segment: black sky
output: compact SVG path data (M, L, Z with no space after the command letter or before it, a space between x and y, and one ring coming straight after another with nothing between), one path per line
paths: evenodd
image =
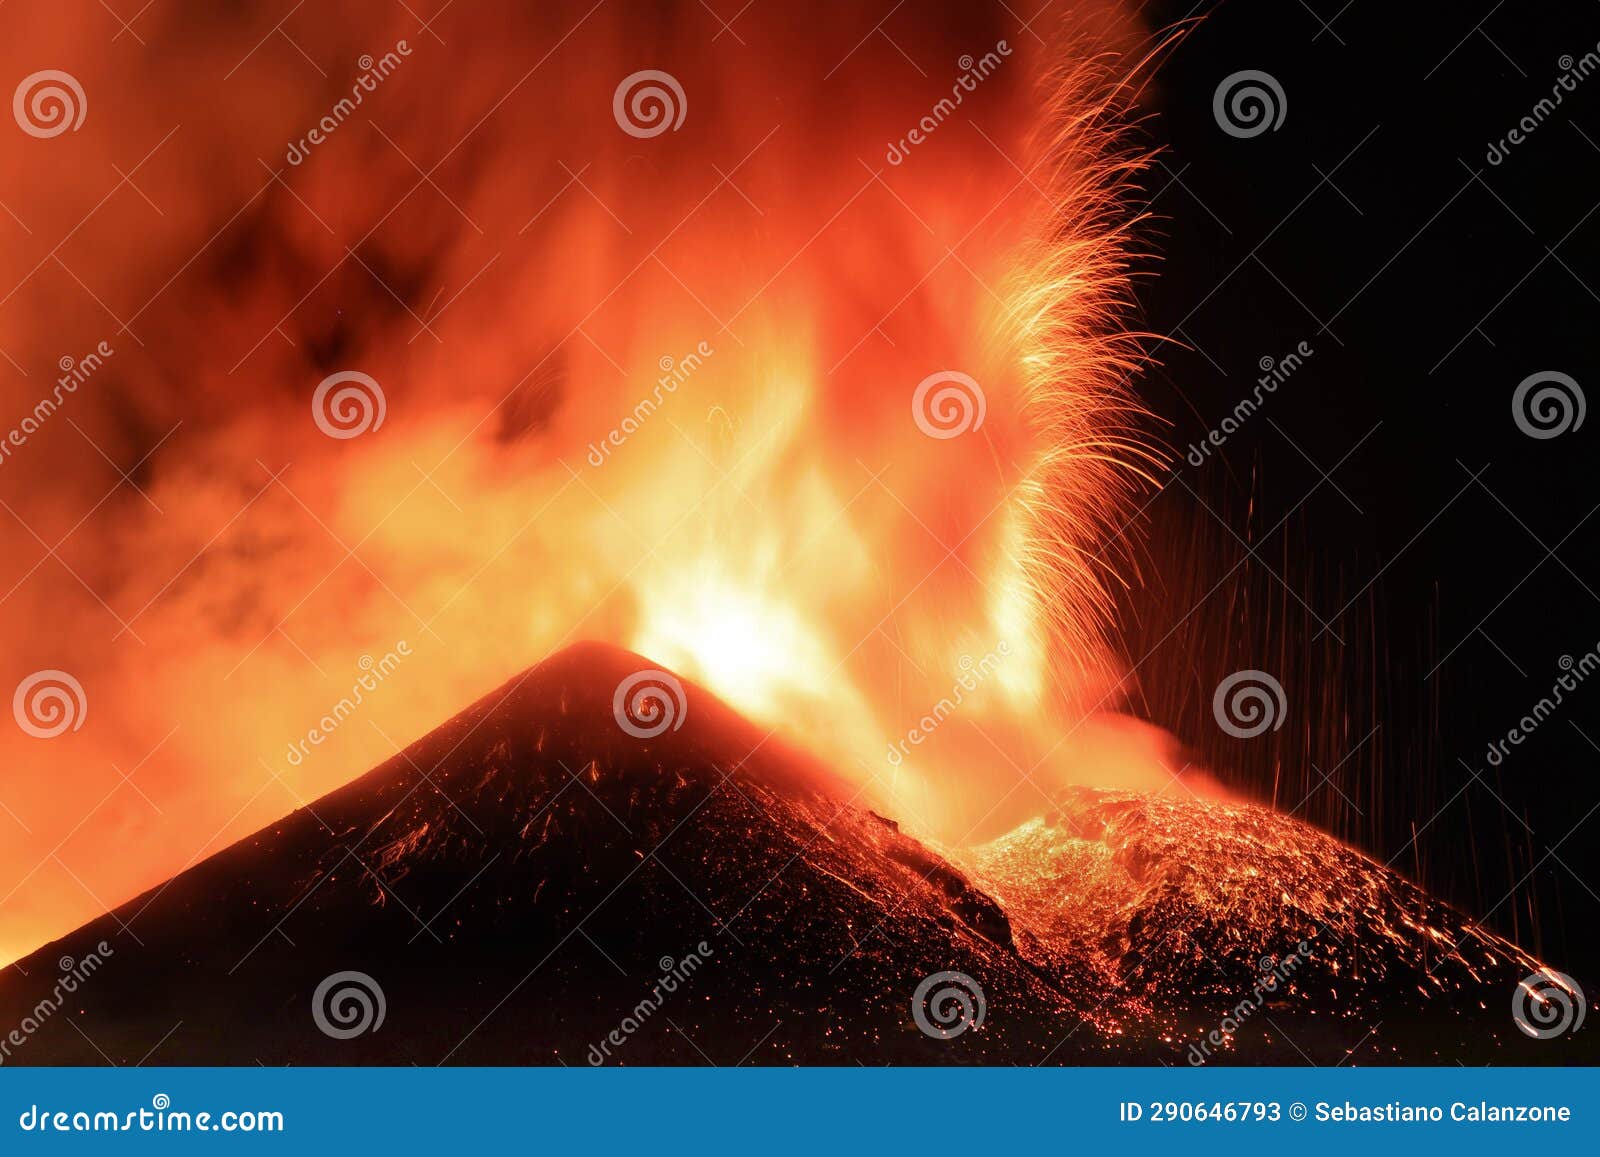
M1170 599L1141 597L1130 644L1151 713L1195 745L1224 777L1340 831L1577 976L1600 976L1600 673L1495 768L1485 755L1555 684L1562 662L1600 647L1600 487L1593 481L1600 416L1551 440L1530 438L1513 422L1512 393L1529 374L1560 370L1599 401L1600 66L1494 165L1486 155L1573 71L1600 64L1600 4L1231 2L1211 8L1159 70L1147 133L1167 150L1149 177L1155 276L1139 294L1149 329L1176 338L1141 387L1180 452L1222 419L1258 378L1257 362L1307 344L1315 352L1203 466L1186 464L1150 507L1152 580ZM1249 666L1280 674L1291 706L1288 725L1255 745L1220 735L1210 718L1210 691L1224 674ZM1212 109L1217 85L1241 69L1268 72L1283 88L1287 111L1279 128L1243 140L1221 131ZM1155 24L1184 19L1189 4L1151 5Z

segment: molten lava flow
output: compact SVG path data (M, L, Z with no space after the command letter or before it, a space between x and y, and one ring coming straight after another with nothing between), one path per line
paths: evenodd
M390 756L429 724L568 642L591 637L626 645L689 676L853 774L883 811L953 843L1038 812L1040 783L1065 778L1123 674L1109 636L1121 532L1150 457L1125 380L1141 356L1126 326L1131 227L1126 188L1143 159L1119 142L1140 78L1139 29L1109 0L1021 25L1003 3L893 13L878 27L853 4L761 3L739 16L735 43L693 2L640 18L618 5L472 5L423 33L405 9L374 1L287 20L297 50L223 18L201 30L155 9L140 24L162 66L139 68L47 8L1 12L0 57L21 77L47 49L68 52L92 109L81 130L47 143L7 135L0 152L8 209L29 228L7 242L14 290L0 307L0 347L19 365L44 368L106 340L115 354L4 462L0 628L9 688L36 670L68 670L88 692L87 725L47 743L10 731L0 738L0 799L20 822L0 853L0 956L22 950ZM397 50L354 114L309 137L365 73L356 63L383 44ZM1165 784L1160 744L1122 746L1127 770ZM347 714L352 688L403 640L409 654ZM34 378L0 383L7 414L33 412ZM627 84L653 69L673 77L637 97ZM141 197L107 179L130 172Z
M1258 1007L1302 1017L1367 1024L1375 1014L1401 1021L1413 1015L1436 1015L1440 1024L1473 1012L1488 991L1500 995L1544 966L1517 946L1471 921L1378 863L1303 822L1258 805L1207 802L1176 791L1172 796L1070 788L1058 795L1059 808L997 839L958 853L978 884L1000 901L1028 951L1068 994L1094 1008L1089 1017L1099 1030L1115 1036L1135 1022L1144 1033L1168 1020L1179 1041L1184 1032L1173 1006L1215 1007L1220 1017L1254 989ZM1451 1056L1451 1045L1438 1039L1405 1042L1432 1057ZM1211 1026L1191 1017L1186 1031ZM1379 1043L1374 1053L1394 1053L1394 1045ZM1230 1029L1223 1052L1238 1048Z

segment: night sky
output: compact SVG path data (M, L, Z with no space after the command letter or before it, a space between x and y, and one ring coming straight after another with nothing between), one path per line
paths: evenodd
M1593 396L1600 377L1595 338L1600 309L1600 75L1600 58L1600 9L1593 4L1315 3L1226 3L1206 13L1158 70L1146 134L1166 149L1148 178L1155 277L1140 291L1149 329L1173 338L1140 391L1171 426L1178 475L1149 506L1151 585L1172 589L1167 601L1135 594L1129 643L1152 714L1194 744L1227 781L1330 826L1577 976L1595 976L1600 775L1600 677L1582 685L1496 768L1486 755L1556 683L1564 655L1576 662L1600 644L1600 495L1593 481L1598 418L1551 439L1528 437L1513 420L1512 394L1530 374L1558 370ZM1277 672L1291 704L1289 724L1259 745L1222 736L1209 722L1211 688L1241 666ZM1281 85L1287 106L1278 127L1243 139L1222 132L1212 110L1218 84L1241 69L1265 71ZM1304 341L1313 352L1200 467L1181 460L1254 386L1260 358L1280 359ZM1488 155L1566 76L1573 89L1493 165ZM1184 19L1188 5L1163 3L1150 10L1157 23Z

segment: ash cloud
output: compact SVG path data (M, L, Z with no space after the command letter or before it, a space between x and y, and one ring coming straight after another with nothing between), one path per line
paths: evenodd
M14 956L360 772L554 647L584 636L635 644L673 592L706 576L789 607L803 624L778 642L822 669L848 656L838 688L763 669L729 676L770 687L770 711L801 723L892 729L894 711L865 692L912 654L943 661L987 624L989 596L972 579L1007 547L983 520L1024 468L1031 434L996 332L996 294L1037 199L1006 158L1026 158L1035 82L1065 39L1040 44L997 3L893 19L878 37L854 4L757 5L725 29L698 4L482 4L442 12L431 27L391 2L281 12L259 5L158 4L121 33L105 11L19 3L0 8L0 73L10 85L43 68L71 72L88 99L83 127L45 140L1 127L0 438L34 413L68 358L114 352L0 463L0 688L48 667L72 672L87 693L85 727L49 742L0 728L0 958ZM931 460L904 418L909 391L925 373L956 365L991 384L986 432ZM887 172L877 159L960 73L959 61L1009 37L1017 52L914 157ZM672 72L688 96L683 128L644 140L618 129L612 99L621 78L652 67ZM301 767L280 758L363 668L404 640L418 655ZM343 370L369 374L383 389L385 422L360 438L329 438L312 418L313 390ZM585 448L632 412L663 364L706 341L717 351L601 470L584 463ZM392 51L400 61L320 143L292 151ZM1076 37L1123 45L1135 32L1112 6L1077 16Z

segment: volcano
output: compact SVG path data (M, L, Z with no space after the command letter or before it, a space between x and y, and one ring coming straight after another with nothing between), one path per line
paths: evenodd
M1517 1027L1510 1006L1540 962L1327 835L1262 807L1070 788L1052 812L978 848L946 849L914 838L860 802L860 791L778 734L765 732L706 692L625 651L588 643L558 653L468 708L383 765L17 963L0 981L0 1027L15 1025L6 1064L926 1064L1474 1062L1571 1064L1587 1044L1581 1032L1542 1040ZM664 691L648 702L630 697L644 672Z

